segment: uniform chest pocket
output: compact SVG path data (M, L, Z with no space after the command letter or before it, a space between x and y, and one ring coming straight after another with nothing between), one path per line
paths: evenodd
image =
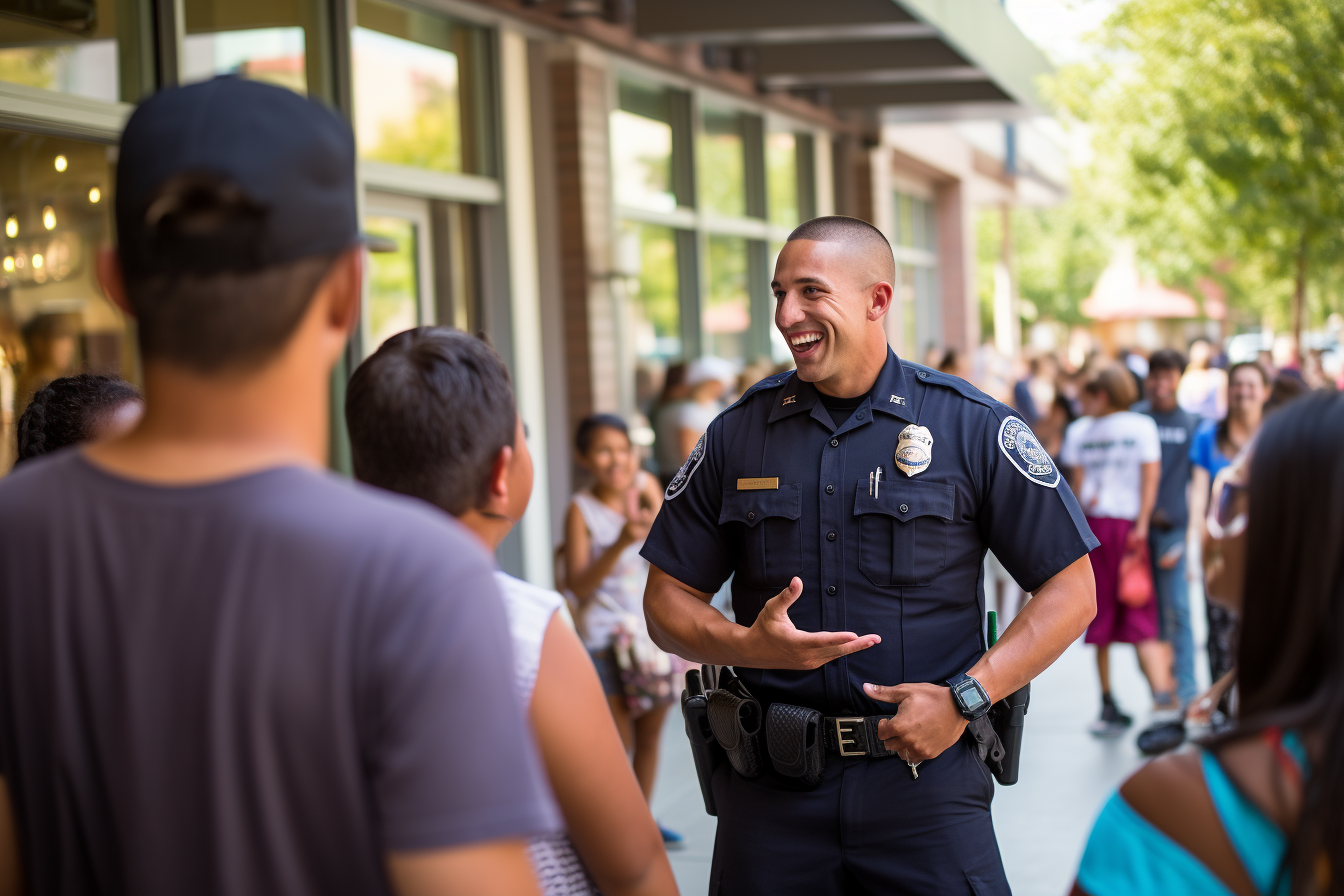
M736 523L740 526L744 564L739 568L751 586L785 588L793 576L801 573L801 488L799 484L781 485L779 489L738 491L734 489L725 489L719 524Z
M868 494L866 481L858 483L854 514L860 518L859 568L873 584L881 586L921 586L929 584L946 567L949 535L955 507L955 486L949 483L892 480L889 484L883 481L877 498Z

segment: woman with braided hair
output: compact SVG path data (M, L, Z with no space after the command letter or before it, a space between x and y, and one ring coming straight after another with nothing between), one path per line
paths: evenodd
M143 401L139 392L129 382L113 377L86 373L53 380L33 395L17 424L17 457L15 465L70 445L124 433L134 426L143 411Z

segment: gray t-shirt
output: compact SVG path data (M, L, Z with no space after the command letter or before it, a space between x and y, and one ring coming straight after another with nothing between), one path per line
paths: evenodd
M1190 444L1201 421L1200 417L1178 407L1172 412L1160 412L1153 410L1149 401L1143 400L1133 406L1131 410L1149 416L1157 425L1161 450L1161 476L1155 510L1155 520L1161 521L1156 512L1161 511L1172 527L1184 529L1188 521L1187 484L1191 476Z
M429 849L552 830L559 821L515 693L507 623L487 554L459 524L426 505L299 468L279 468L213 484L161 488L103 473L71 449L22 467L0 482L0 772L10 789L29 894L374 894L391 892L383 861L386 851Z

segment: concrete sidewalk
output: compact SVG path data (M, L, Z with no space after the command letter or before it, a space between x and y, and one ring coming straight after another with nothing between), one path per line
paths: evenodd
M1100 708L1092 648L1077 642L1034 683L1019 784L1012 787L998 787L993 806L995 826L1010 883L1016 896L1060 896L1069 890L1090 826L1104 799L1141 761L1133 737L1146 723L1151 700L1132 649L1121 645L1112 649L1113 690L1121 706L1136 718L1132 733L1114 740L1098 740L1085 730ZM686 847L670 855L683 896L698 896L707 892L716 820L705 814L679 712L670 713L664 735L664 750L653 806L660 823L686 836ZM1202 619L1203 603L1196 600L1196 619Z

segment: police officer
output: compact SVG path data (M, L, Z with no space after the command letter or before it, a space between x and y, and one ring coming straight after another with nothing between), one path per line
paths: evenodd
M857 219L825 216L798 226L780 254L775 273L776 325L791 348L798 370L766 378L714 421L671 484L642 553L653 565L644 602L650 631L659 646L697 662L732 666L763 708L780 701L823 713L828 759L819 785L810 790L770 769L750 780L722 764L712 780L718 820L710 894L996 894L1009 892L991 823L992 778L965 734L968 720L1033 679L1084 631L1096 608L1088 552L1097 545L1069 488L1023 422L1008 408L955 377L900 360L888 347L882 320L891 308L896 274L891 246L877 229ZM982 569L989 548L1033 596L992 650L984 650ZM735 624L709 605L713 595L731 573Z

